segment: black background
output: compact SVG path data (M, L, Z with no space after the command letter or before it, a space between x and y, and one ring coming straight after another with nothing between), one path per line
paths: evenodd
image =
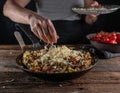
M3 11L3 6L6 0L1 0L0 3L0 44L16 44L17 42L14 36L13 35L14 30L15 32L14 22L13 22L7 18L3 16L2 9ZM119 10L115 12L110 14L104 15L100 15L98 21L97 20L97 25L95 24L93 25L93 29L89 29L92 30L96 30L96 32L101 31L99 30L112 31L119 31L120 33L120 10ZM98 1L102 4L115 4L120 5L120 0L100 0ZM36 10L35 5L33 0L32 1L32 2L26 7L35 11Z

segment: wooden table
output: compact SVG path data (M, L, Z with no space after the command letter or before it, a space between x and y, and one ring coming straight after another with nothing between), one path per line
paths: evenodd
M21 53L20 47L18 46L0 46L0 93L40 93L120 93L120 57L113 58L109 59L103 59L99 60L99 61L96 67L95 67L90 71L81 77L70 81L58 82L53 82L45 81L28 76L28 74L27 74L18 68L16 66L15 60L17 56Z

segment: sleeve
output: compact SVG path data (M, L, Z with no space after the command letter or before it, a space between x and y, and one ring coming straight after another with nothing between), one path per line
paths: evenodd
M79 1L81 5L79 6L84 7L84 0L79 0Z

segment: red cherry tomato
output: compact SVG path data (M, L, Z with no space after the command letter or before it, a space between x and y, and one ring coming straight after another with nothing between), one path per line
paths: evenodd
M106 43L108 43L110 39L106 37L107 38L103 38L103 41Z
M109 39L114 41L115 40L117 39L117 36L115 35L111 36L110 35Z
M114 40L110 40L109 43L112 44L116 44L118 43Z
M116 40L119 45L120 43L120 34L117 34L117 39Z
M120 34L117 34L117 39L120 39Z
M116 32L110 32L110 33L112 36L116 36Z
M102 31L97 34L96 35L96 36L92 38L92 40L105 43L115 44L119 43L120 45L120 34L118 34L115 32L104 32Z

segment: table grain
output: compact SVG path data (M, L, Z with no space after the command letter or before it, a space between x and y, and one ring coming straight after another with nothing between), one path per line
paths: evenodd
M31 77L16 66L16 58L20 53L21 55L21 50L19 46L17 45L0 45L0 93L120 93L120 57L117 57L109 59L99 59L98 64L91 70L82 76L76 79L71 80L62 82L56 82L44 81L35 77Z

